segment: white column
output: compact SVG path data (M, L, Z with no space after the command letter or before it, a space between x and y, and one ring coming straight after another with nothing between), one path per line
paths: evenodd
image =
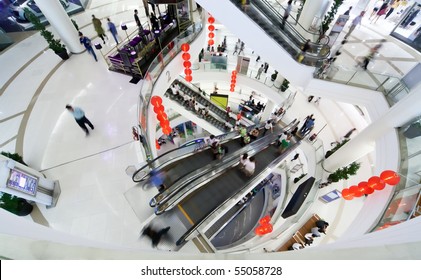
M59 35L61 40L66 46L69 51L73 53L80 53L84 51L84 47L80 44L79 39L78 33L67 14L63 7L58 0L35 0L35 2L49 22Z
M421 83L417 87L412 90L409 95L404 98L392 107L381 117L368 126L355 137L324 161L324 168L329 171L334 171L339 168L343 167L359 159L375 148L375 141L387 132L408 122L421 114L420 108L421 92Z
M307 0L305 3L298 21L303 27L304 29L308 30L312 23L315 16L319 13L323 3L326 0Z
M268 100L266 104L266 106L262 115L261 121L263 122L267 121L270 117L271 113L274 111L275 107L275 103L273 101L269 100Z

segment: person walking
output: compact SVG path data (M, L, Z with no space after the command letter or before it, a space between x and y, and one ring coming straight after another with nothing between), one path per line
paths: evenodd
M353 7L351 5L349 8L343 15L348 15L349 16L351 11Z
M284 13L281 25L281 29L284 29L285 23L291 12L292 8L292 0L291 0L287 2L287 6Z
M255 170L255 158L256 157L252 156L244 164L244 166L242 170L247 177L251 177L254 174Z
M262 73L264 69L264 65L262 64L260 68L258 69L256 77L255 76L256 79L260 79L261 73Z
M272 132L273 132L273 128L271 120L267 120L264 127L264 131L262 135L262 137L265 136L266 132L270 130Z
M86 118L85 113L82 109L78 107L74 107L68 104L67 104L65 108L73 115L78 125L85 131L87 137L89 135L89 131L85 124L89 124L88 125L92 130L94 130L94 127L92 123Z
M104 45L105 43L105 39L103 38L107 38L108 41L108 39L107 35L105 33L104 29L102 28L102 24L100 20L93 15L92 16L92 21L94 28L98 35L103 41Z
M151 228L153 227L149 226L142 232L142 235L146 235L147 236L151 239L152 243L152 246L155 247L158 245L161 239L164 234L167 234L170 229L170 227L169 226L161 229L162 230L157 231Z
M375 56L378 52L380 48L381 48L383 44L386 40L384 39L382 39L380 43L376 45L372 48L371 48L369 53L365 56L363 62L359 65L365 70L367 70L367 67L369 63Z
M373 20L375 24L379 18L383 15L385 15L388 9L388 3L386 0L379 9L375 16L371 21L370 23L373 23Z
M365 14L365 11L362 11L358 16L354 18L351 24L350 28L348 32L345 36L344 39L346 40L351 34L354 30L357 25L361 25L362 18Z
M88 37L84 36L82 32L79 32L79 36L80 44L83 44L85 48L88 52L92 54L96 62L97 61L98 61L97 57L92 47L92 45L91 41Z
M398 8L401 3L400 4L400 0L396 0L392 3L394 4L391 4L390 8L386 15L385 19L386 19L392 14L394 10Z
M107 18L107 21L108 29L112 35L117 45L118 45L118 41L117 36L118 35L116 27L114 23L112 22L111 22L110 18Z

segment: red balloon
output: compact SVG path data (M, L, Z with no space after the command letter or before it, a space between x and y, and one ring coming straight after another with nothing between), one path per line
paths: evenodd
M189 53L183 53L182 56L183 60L187 61L190 60L190 56L191 57Z
M191 66L191 62L189 61L185 61L184 60L183 65L185 68L190 68Z
M186 74L185 79L187 82L191 82L192 80L192 76L191 75L187 75Z
M380 177L386 184L393 185L397 185L400 181L400 177L395 171L389 170L385 170L387 171L383 171L380 175Z
M192 70L188 68L187 67L184 71L185 75L190 76L192 74Z
M351 200L355 197L354 196L350 191L348 188L346 188L342 190L342 197L346 200Z
M181 45L181 50L184 52L188 52L190 48L190 47L188 43L185 43Z
M208 35L208 37L212 39L213 37L214 39L214 35L215 36L213 32L210 32Z
M383 190L385 186L385 184L381 178L377 176L372 176L368 181L368 186L372 188L374 189L372 190Z
M214 43L214 41L215 40L212 39L208 40L208 44L211 45L215 44Z
M157 107L161 105L162 103L162 98L158 96L153 96L150 101L151 104L155 107Z
M168 117L166 113L165 112L161 112L163 113L157 115L157 119L161 122L166 121L164 120L168 120Z
M213 30L214 32L215 28L213 25L209 25L208 28L208 30L212 32Z
M354 197L360 197L364 194L363 193L359 191L358 187L354 185L355 186L351 186L349 189L351 194L352 193Z
M159 106L154 107L153 111L157 114L161 113L159 112L164 112L165 109L163 105L159 105Z
M208 23L213 24L215 22L215 18L211 16L208 18Z
M267 215L263 217L259 220L259 224L262 225L266 224L270 222L271 218L269 215Z
M365 194L368 188L368 183L364 181L363 181L359 183L358 186L358 190L364 194Z

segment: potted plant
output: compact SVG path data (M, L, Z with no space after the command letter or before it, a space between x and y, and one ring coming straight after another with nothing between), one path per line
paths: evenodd
M326 152L325 157L326 158L327 158L333 154L335 152L341 147L346 144L349 140L350 139L346 139L341 142L342 143L337 143L335 147L332 149Z
M326 14L321 25L321 36L322 36L326 33L329 28L331 22L333 21L339 7L343 4L344 0L334 0L333 4L330 11Z
M43 24L41 22L38 17L27 8L24 8L25 16L34 26L35 29L40 31L41 34L47 42L49 46L50 50L51 49L59 56L64 60L68 60L69 56L65 47L58 39L55 39L53 33L47 30Z
M281 91L284 92L289 88L289 84L290 82L286 79L285 78L281 86Z
M343 168L340 168L335 171L328 176L328 184L342 180L347 180L351 175L355 175L359 169L360 167L360 163L359 163L354 162L349 165Z
M16 215L21 216L25 216L31 213L33 209L33 206L24 199L22 198L5 193L0 192L0 208L2 208ZM1 154L18 162L26 166L27 166L20 155L16 153L13 153L1 152Z

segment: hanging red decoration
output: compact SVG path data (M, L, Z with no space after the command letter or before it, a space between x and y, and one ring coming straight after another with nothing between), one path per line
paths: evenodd
M212 39L208 40L208 44L211 45L215 44L214 43L214 41L215 40Z
M158 105L160 106L155 106L153 110L156 114L159 114L160 112L164 112L165 109L163 105Z
M342 190L342 197L346 200L351 200L355 197L354 196L350 191L348 188L346 188Z
M360 182L358 185L358 189L361 193L365 194L368 189L368 183L364 181Z
M190 56L191 57L189 53L183 53L182 56L183 60L187 61L190 60Z
M373 188L375 190L383 190L385 188L385 184L383 180L380 177L376 176L372 176L368 181L368 186Z
M181 50L184 52L188 52L190 48L190 47L188 43L185 43L181 45Z
M232 73L232 75L237 75L237 71L235 70L233 70Z
M230 88L230 92L234 92L236 90L234 88Z
M259 236L261 236L265 234L264 231L263 226L259 225L255 230L255 234Z
M266 224L270 222L271 218L269 215L267 215L263 217L259 220L259 224L261 225Z
M158 96L153 96L150 101L151 104L155 107L160 106L162 103L162 98Z
M159 150L161 146L160 145L157 139L156 140L155 145L156 143L156 149Z
M356 185L352 186L349 189L351 193L352 193L354 197L360 197L364 194L363 193L359 191L358 186L354 186Z
M162 132L167 135L169 135L172 131L173 130L169 127L164 127L163 129L162 127Z
M272 224L268 223L263 225L262 225L264 233L265 234L269 233L273 231L273 227Z
M231 83L235 84L236 83L236 79L232 79L231 82Z
M216 28L212 25L209 25L208 28L209 31L213 32L215 29Z
M400 182L400 178L399 174L394 171L390 170L385 170L387 171L383 171L380 175L380 178L387 184L392 185L396 185Z
M165 122L163 121L168 120L168 117L166 113L164 112L161 113L157 115L157 119L161 122Z
M185 79L187 82L191 82L192 80L192 76L191 75L187 75L186 74Z
M213 32L210 32L208 35L208 37L211 39L215 37L213 36L215 36Z
M185 75L191 76L192 72L192 70L188 68L187 67L184 71Z
M211 16L208 18L208 23L213 24L215 22L215 18Z
M369 195L373 193L374 193L375 189L369 187L365 190L367 191L363 194Z
M168 126L169 128L170 124L170 123L168 119L161 121L160 122L161 127L167 127Z
M185 68L190 68L191 66L191 62L189 61L185 61L184 60L183 65Z

